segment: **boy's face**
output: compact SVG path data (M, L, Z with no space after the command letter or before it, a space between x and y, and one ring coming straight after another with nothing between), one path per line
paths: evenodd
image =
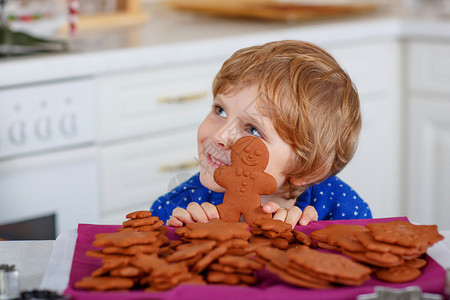
M236 91L233 91L227 94L219 94L215 97L211 111L206 117L200 126L197 133L198 145L198 152L201 170L200 171L200 179L203 185L216 192L223 192L226 190L214 181L213 175L215 170L222 165L230 165L231 147L236 140L244 136L254 136L259 138L264 142L268 149L269 153L269 161L265 171L271 175L276 179L278 187L284 184L288 177L284 173L291 160L292 154L290 146L283 141L276 132L269 117L263 116L258 108L256 87L252 85Z

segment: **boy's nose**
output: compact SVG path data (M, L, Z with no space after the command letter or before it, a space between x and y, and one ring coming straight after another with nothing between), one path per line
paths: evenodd
M234 126L227 126L225 125L219 130L214 134L214 140L217 145L221 148L225 150L230 150L235 141L239 138L237 130L237 128L231 128Z

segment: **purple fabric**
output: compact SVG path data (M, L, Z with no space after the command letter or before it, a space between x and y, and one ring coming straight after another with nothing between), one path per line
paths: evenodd
M65 293L70 295L75 299L178 299L225 299L229 300L248 299L291 299L295 298L302 299L355 299L358 295L372 293L375 286L384 286L394 288L404 288L408 286L419 286L424 292L444 295L445 279L445 270L430 257L426 255L428 263L420 277L413 282L392 284L372 278L361 286L357 287L346 286L325 290L306 289L290 285L282 281L275 275L265 269L257 272L256 275L260 282L258 286L250 287L218 285L179 285L171 290L163 292L151 293L140 290L134 290L127 292L92 292L81 290L77 290L73 288L74 283L91 274L93 270L101 266L101 259L87 257L84 252L96 249L92 245L96 233L115 232L119 225L101 225L79 224L78 232L69 283ZM295 228L309 235L313 231L324 227L330 224L358 224L363 225L376 222L386 222L399 219L409 221L405 216L395 218L325 221L314 222L306 226L299 226ZM174 234L174 228L169 228L168 239L179 239Z

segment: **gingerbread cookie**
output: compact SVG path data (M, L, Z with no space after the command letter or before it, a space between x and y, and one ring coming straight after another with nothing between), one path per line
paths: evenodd
M224 241L235 238L238 238L247 240L251 238L251 233L248 231L249 225L245 223L237 223L227 222L220 219L213 219L208 223L190 223L186 225L188 230L184 233L184 237L189 238L199 239L206 238L212 239L218 241Z
M228 249L227 247L222 245L222 246L217 247L213 250L197 261L195 265L193 266L192 270L197 273L200 273L214 261L226 253Z
M182 262L173 263L164 265L154 270L148 278L149 284L153 289L158 290L166 290L172 288L177 285L181 283L186 281L190 281L193 277L193 273L190 273L186 264Z
M162 246L162 241L157 241L151 244L139 245L134 245L126 248L109 246L102 249L102 252L106 254L116 254L131 255L135 255L138 253L145 253L147 254L156 253L159 251L161 244Z
M364 252L366 251L366 247L363 244L351 237L345 237L347 238L342 238L337 242L339 247L340 247L340 251L346 250L352 252Z
M216 242L214 241L210 241L205 243L197 245L191 245L191 246L181 250L179 250L167 257L167 261L170 262L176 262L181 261L192 258L198 255L199 254L203 254L208 252L212 250L216 244Z
M289 224L280 220L268 219L261 218L254 221L254 225L250 231L254 237L258 236L263 237L271 241L271 245L277 248L282 249L287 249L292 244L298 242L292 230L292 226Z
M406 266L415 268L420 269L426 266L427 265L427 261L425 259L419 258L413 258L415 259L405 260L405 266Z
M404 262L403 258L389 253L382 253L370 251L364 252L353 252L342 249L342 254L346 255L356 261L369 265L379 267L390 267L399 266L403 264Z
M217 271L209 271L206 278L208 282L213 283L219 283L231 285L236 285L240 283L240 275L238 274L225 273Z
M269 153L267 148L263 142L255 137L248 136L241 138L234 143L231 150L231 165L219 167L214 174L214 179L218 184L226 189L223 200L223 203L217 206L219 213L221 219L231 222L238 222L241 215L248 224L252 225L255 220L261 218L271 218L271 216L262 211L260 196L274 193L277 188L277 182L272 176L264 172L269 160Z
M152 225L158 222L159 221L161 222L158 217L154 216L150 216L152 217L131 219L123 222L122 226L125 227L135 227Z
M358 241L362 244L369 250L380 252L388 252L399 255L419 255L424 254L425 248L410 247L406 247L387 243L379 242L375 240L370 232L359 232L354 234Z
M314 247L313 245L313 241L312 241L311 237L310 237L304 233L300 231L294 230L293 229L293 234L298 241L307 246Z
M129 263L130 259L127 257L124 257L120 258L103 258L102 261L102 267L99 268L92 272L91 277L96 277L104 275L110 272L110 271L120 267L127 266Z
M370 223L365 225L372 233L375 240L392 244L395 244L406 247L416 247L420 248L427 247L445 238L439 234L436 225L416 225L400 220L384 223Z
M134 226L136 227L131 226L127 227L122 227L118 228L118 231L147 231L145 232L152 231L160 231L164 234L167 234L167 229L164 225L164 222L161 220L158 221L150 225ZM131 221L136 221L134 220L128 220Z
M331 283L325 280L309 275L303 271L298 271L296 265L291 264L288 256L285 251L280 250L272 247L259 247L256 251L257 258L262 261L268 270L278 275L280 279L290 284L302 287L309 288L327 288L332 287Z
M269 219L259 219L254 221L254 225L259 226L262 230L273 231L279 233L290 231L292 228L290 224L282 221L281 220Z
M134 286L134 282L132 279L119 277L105 276L99 277L84 277L82 280L75 283L75 287L78 288L92 290L100 291L115 290L121 290L128 289Z
M138 219L147 218L152 216L152 213L150 211L146 211L142 210L140 211L135 211L127 214L126 217L128 219Z
M128 247L134 245L151 243L155 242L160 234L161 233L157 231L147 232L126 232L120 231L122 232L108 233L100 233L95 235L95 239L93 243L93 247L105 247L109 246L122 247Z
M371 273L371 269L342 256L338 254L324 253L310 249L309 247L303 246L286 251L291 262L295 264L298 268L303 269L309 273L314 274L319 278L328 280L334 282L344 284L359 285L369 279L369 274Z
M244 269L249 268L254 270L258 270L263 268L262 264L253 260L242 256L226 255L219 258L218 262L223 265L227 265L236 268L240 269Z
M359 225L334 224L333 224L331 225L327 225L325 228L314 231L311 234L311 238L318 241L318 245L323 248L329 249L333 249L338 250L338 240L345 238L352 238L356 232L368 231L368 229L363 226Z
M207 267L212 271L216 271L226 273L231 273L244 274L251 275L253 272L253 270L248 268L235 268L231 266L218 263L212 263Z
M384 281L397 283L402 282L406 282L413 281L421 275L421 271L417 268L412 267L408 266L399 266L397 267L387 268L378 270L375 274L378 279Z
M124 266L122 267L116 268L110 271L110 275L116 277L123 277L127 278L132 277L137 277L143 275L143 273L141 269L133 266Z
M150 255L142 253L138 253L130 262L132 265L139 268L145 272L149 274L155 269L159 268L167 264L168 264L166 260L159 258L157 254L154 254L156 253Z

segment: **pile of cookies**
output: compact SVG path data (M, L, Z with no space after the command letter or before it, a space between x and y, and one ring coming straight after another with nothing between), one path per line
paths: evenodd
M371 269L344 257L338 254L324 253L314 250L306 246L300 246L296 248L290 248L286 252L272 247L261 247L256 250L257 260L262 261L270 271L277 274L279 278L293 285L308 288L316 288L318 289L331 288L338 284L359 286L370 278Z
M389 282L406 282L411 281L419 277L421 273L420 269L426 265L426 261L421 256L426 253L429 247L444 238L439 233L436 225L415 225L404 221L399 220L386 223L369 223L365 226L355 225L329 225L323 229L312 232L311 237L317 241L318 246L327 249L339 250L345 255L356 261L370 266L378 279Z
M253 244L257 244L260 246L265 245L269 245L276 248L284 250L289 248L296 247L300 244L303 244L309 246L315 246L311 238L305 234L299 231L292 230L291 225L280 220L266 219L259 219L254 221L254 225L250 231L253 235L251 240Z
M420 258L430 246L443 238L438 232L435 225L415 225L402 221L395 221L387 223L370 223L365 226L357 225L331 225L313 232L309 236L299 231L292 230L291 225L278 220L266 219L255 220L252 229L247 223L226 222L216 218L208 223L191 223L175 230L175 234L180 236L180 240L170 240L167 236L168 230L158 218L151 215L150 211L139 211L128 214L118 232L97 234L92 244L101 250L88 250L85 255L102 259L102 266L75 284L76 288L92 290L127 290L133 288L140 288L146 291L161 291L170 289L182 283L199 284L207 284L252 285L258 283L254 272L265 267L287 283L306 288L330 288L340 285L360 285L370 278L371 273L381 280L392 282L402 282L414 280L422 274L420 270L427 262ZM311 249L317 247L339 251L347 257L335 253L323 252Z
M88 250L85 255L102 259L102 266L80 281L75 283L76 288L92 290L121 290L135 288L142 288L148 291L161 291L170 289L181 283L202 284L211 283L234 284L243 284L247 285L257 283L253 272L264 267L261 263L257 262L248 256L253 256L256 246L249 243L251 235L248 224L225 222L217 219L207 223L193 223L181 228L177 229L175 233L181 236L181 240L171 241L167 238L167 228L161 223L157 217L153 217L149 211L137 211L127 215L127 219L116 233L105 233L97 234L93 243L93 247L101 247L101 250Z
M181 236L185 244L178 246L177 251L172 255L168 257L168 261L172 262L186 260L191 268L192 272L204 275L207 282L211 283L232 284L256 284L256 279L253 272L263 268L263 265L250 258L255 248L248 243L251 236L249 229L249 225L245 223L227 222L218 219L214 219L208 223L191 223L175 231L176 234Z
M153 217L149 211L139 211L128 214L125 218L129 219L114 233L101 233L96 235L92 245L95 247L100 247L100 250L87 250L86 255L92 257L102 259L102 266L92 272L91 276L83 278L81 281L75 283L76 288L95 290L118 290L129 289L137 284L141 284L141 281L146 282L145 278L150 275L149 270L154 269L152 260L152 268L144 263L146 257L155 258L163 257L173 253L175 247L181 243L180 241L170 241L167 237L167 229L157 217Z

